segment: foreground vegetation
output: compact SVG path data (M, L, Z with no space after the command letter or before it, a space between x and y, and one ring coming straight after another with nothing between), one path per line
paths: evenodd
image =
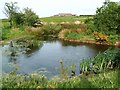
M120 58L119 53L120 55L120 50L116 49L112 50L113 49L105 51L105 52L98 55L96 57L89 60L90 59L83 61L80 65L83 67L80 67L80 70L82 70L82 74L81 72L80 75L68 76L66 78L59 76L54 77L49 80L43 75L37 74L38 73L33 73L29 75L24 75L18 74L17 75L15 71L8 73L10 74L5 74L5 72L2 76L2 87L5 88L120 88L119 86L120 82L119 74L120 62L119 63ZM94 66L90 68L88 68L91 62L92 64L94 61ZM62 76L65 76L65 73L61 73ZM63 67L62 69L64 69Z
M70 88L120 88L118 85L119 85L119 78L118 80L119 71L117 70L113 71L111 71L102 73L97 75L92 75L92 74L86 77L87 76L78 75L80 76L75 76L66 80L62 79L58 78L60 77L55 77L50 80L49 81L46 77L42 76L44 75L32 74L28 76L19 75L14 73L7 74L3 74L2 81L2 87L5 88L9 88L7 89L12 88L67 88L65 89Z

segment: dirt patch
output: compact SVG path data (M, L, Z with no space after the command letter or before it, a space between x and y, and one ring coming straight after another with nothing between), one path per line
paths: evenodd
M0 41L0 44L3 44L4 42L5 41Z
M115 46L118 48L120 48L120 41L116 41Z

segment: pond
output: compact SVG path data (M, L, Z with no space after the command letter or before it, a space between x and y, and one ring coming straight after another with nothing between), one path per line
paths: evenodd
M70 65L76 65L76 69L75 70L76 74L79 74L79 68L80 62L84 59L90 58L95 56L100 52L102 52L109 48L108 47L108 46L101 45L81 44L76 44L66 43L62 41L57 40L53 41L43 41L43 42L42 46L40 46L31 50L31 51L27 53L23 53L15 56L15 55L8 56L6 53L6 51L9 47L9 45L5 45L0 47L0 48L2 51L2 71L7 73L15 69L16 66L18 68L17 73L25 74L29 74L33 72L35 72L43 74L48 77L48 78L52 76L59 75L60 71L60 59L64 60L63 61L64 67L70 67ZM69 69L68 71L70 71Z

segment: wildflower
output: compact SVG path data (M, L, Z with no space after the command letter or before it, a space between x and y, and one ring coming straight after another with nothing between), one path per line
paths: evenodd
M63 63L62 58L59 62L62 64Z
M43 90L41 89L42 87L41 86L37 86L36 90Z

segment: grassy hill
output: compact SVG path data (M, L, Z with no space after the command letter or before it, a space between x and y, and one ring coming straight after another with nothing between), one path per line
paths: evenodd
M48 17L40 18L41 21L46 22L69 22L80 21L84 21L89 18L94 18L91 16L51 16L53 17Z

